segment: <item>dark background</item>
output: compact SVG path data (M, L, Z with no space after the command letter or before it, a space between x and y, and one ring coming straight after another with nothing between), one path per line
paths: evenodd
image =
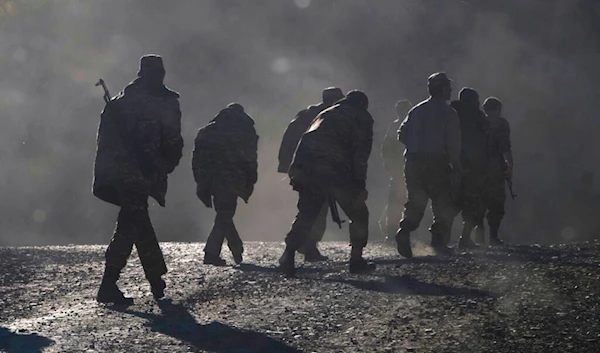
M93 85L102 76L114 95L135 76L140 55L154 52L164 56L167 73L166 84L181 93L185 149L181 165L171 177L166 209L151 207L160 240L203 241L212 223L213 213L196 200L190 164L192 144L196 131L230 101L240 101L257 122L259 136L259 181L250 205L240 205L236 221L244 240L282 240L293 218L297 196L276 169L276 154L284 128L298 110L319 101L322 87L338 85L345 91L359 87L369 95L376 128L376 142L371 159L369 179L372 237L379 237L376 224L384 203L387 181L380 162L379 145L389 122L394 119L394 102L405 97L415 103L426 98L426 76L441 69L455 80L456 94L461 86L475 87L483 98L495 94L505 103L505 116L511 123L516 166L514 182L520 198L510 202L502 234L514 242L546 242L571 240L573 233L562 215L583 171L598 172L596 138L599 125L596 113L600 105L596 90L599 79L599 4L590 0L512 0L508 1L406 0L190 0L170 1L148 0L0 0L0 227L0 244L107 243L112 231L117 209L92 197L90 192L97 125L103 105L101 90ZM329 232L326 239L347 239L346 230Z

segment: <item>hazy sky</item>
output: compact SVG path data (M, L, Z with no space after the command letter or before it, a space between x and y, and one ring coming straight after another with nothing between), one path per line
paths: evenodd
M230 101L240 101L257 122L259 136L259 181L250 205L240 205L236 221L244 240L282 240L293 218L297 197L282 174L276 174L276 153L285 127L299 110L319 101L322 87L337 85L345 91L360 87L370 98L376 133L369 175L371 219L373 238L388 184L379 157L379 144L394 113L394 103L404 97L416 103L426 97L426 76L442 69L455 80L456 94L461 86L475 87L483 97L497 95L505 104L505 115L512 125L516 167L514 183L520 194L518 202L510 203L504 232L517 240L555 239L564 225L556 217L560 210L549 205L564 203L585 169L598 173L599 150L593 147L599 123L595 116L600 104L594 93L600 74L598 63L598 5L592 0L469 1L441 0L191 0L169 1L147 0L0 0L0 152L1 221L0 244L81 243L107 243L113 230L117 209L90 196L96 131L103 104L101 91L93 84L102 76L114 95L136 76L139 57L149 52L163 55L167 71L166 84L181 93L185 145L184 158L171 178L166 210L152 206L152 217L160 240L204 240L215 216L197 200L190 166L192 143L197 130ZM346 229L328 234L327 239L347 239ZM551 224L550 232L540 231Z

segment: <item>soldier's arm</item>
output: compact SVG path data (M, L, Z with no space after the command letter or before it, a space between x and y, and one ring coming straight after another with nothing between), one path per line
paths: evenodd
M413 113L412 114L412 110L406 117L400 126L400 127L397 133L398 133L398 140L406 146L407 142L407 139L410 127L410 123L411 119L410 118Z
M366 188L366 183L368 164L368 160L371 152L373 140L373 121L370 115L368 119L362 118L356 118L357 120L353 142L354 147L353 164L353 178L357 186L361 188Z
M279 161L278 170L279 173L287 173L297 146L297 142L294 137L298 134L298 129L295 123L298 119L298 115L287 127L282 140L279 151L278 158Z
M248 147L247 154L247 158L246 163L249 176L249 181L248 179L249 184L254 185L257 181L257 176L258 178L257 172L258 168L257 157L257 150L259 137L256 133L255 129L252 128L253 133L251 137L250 143Z
M205 149L203 145L205 132L203 129L200 129L195 139L194 144L194 148L192 156L192 168L194 179L197 184L201 184L204 182L203 177L203 170L202 168L207 166L208 162L206 159L207 155Z
M446 133L446 143L445 141L447 156L448 154L449 161L454 170L460 171L461 135L460 125L457 113L454 109L450 108L449 109Z
M165 115L161 123L161 148L167 174L173 172L179 163L182 156L182 152L184 143L181 134L181 112L178 100L174 100L171 113Z

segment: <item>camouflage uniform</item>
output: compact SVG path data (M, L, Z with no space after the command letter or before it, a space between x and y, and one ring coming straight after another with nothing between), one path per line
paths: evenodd
M461 133L457 113L446 102L445 97L431 97L417 105L411 110L402 124L398 133L400 141L406 146L404 175L405 179L408 199L396 238L400 255L412 258L412 252L410 248L410 233L418 228L422 219L428 200L432 199L432 211L435 218L430 230L432 234L431 246L439 252L447 251L446 241L449 237L454 216L456 215L452 192L453 184L452 180L460 169L460 161ZM430 76L428 83L437 87L452 82L442 73L437 73Z
M451 106L457 111L460 123L462 143L461 148L461 157L462 181L459 200L463 221L463 230L459 245L460 247L471 248L476 245L471 239L472 230L485 215L485 206L483 202L483 196L486 185L486 172L488 167L490 146L488 136L488 123L483 112L479 108L479 95L473 89L463 88L460 93L460 100L452 102Z
M362 249L366 246L368 238L368 223L369 213L365 202L367 163L372 148L373 128L373 119L367 111L368 100L365 94L359 91L353 91L337 104L321 113L303 136L297 148L289 173L292 185L299 192L298 213L290 231L286 238L286 250L280 260L281 268L287 275L294 275L294 254L305 242L314 224L323 205L330 197L337 201L350 220L350 237L352 249L350 264L352 270L363 270L370 265L362 257Z
M336 102L344 97L342 92L339 88L331 87L324 90L322 96L323 102L317 105L312 105L298 113L288 126L285 132L280 146L278 158L279 159L278 172L287 174L298 144L302 137L316 117L324 110L330 107ZM326 259L319 252L317 248L317 243L321 241L324 235L326 228L328 209L328 203L324 202L306 243L300 248L300 252L313 259Z
M402 216L402 209L406 198L406 194L403 187L403 176L404 159L403 155L404 149L403 145L398 140L397 133L403 120L412 106L409 101L404 100L397 103L396 107L396 111L398 118L391 123L387 130L381 150L382 159L386 170L390 178L390 182L388 192L388 201L386 206L379 221L380 228L387 240L393 240Z
M127 260L131 253L133 245L135 244L145 274L148 279L154 279L161 276L167 272L167 268L152 225L149 217L148 208L148 196L139 193L122 191L124 192L119 193L120 201L122 205L118 215L116 229L113 237L106 252L106 266L116 269L120 271L125 267Z
M507 120L501 117L497 119L487 119L489 128L488 135L492 145L491 149L493 153L488 164L485 177L484 189L482 193L482 199L484 206L484 213L490 228L490 238L497 238L500 225L505 213L506 189L505 184L506 180L504 175L506 164L504 157L505 153L511 151L510 130L510 126ZM477 238L482 240L484 231L483 226L483 215L478 223L477 232Z
M216 212L216 216L213 228L207 240L205 251L205 263L212 263L210 257L219 263L222 244L225 239L237 263L241 262L241 258L243 251L243 243L235 227L233 220L237 205L237 197L241 198L247 203L254 190L254 186L257 180L257 150L258 136L254 127L254 120L245 113L242 106L238 104L230 104L227 108L223 109L208 125L200 129L195 140L195 148L193 153L192 166L195 180L197 184L197 195L208 207L212 207L213 201Z
M177 166L182 155L183 141L181 134L181 114L178 101L179 94L165 87L162 83L164 72L160 56L144 56L141 61L138 77L106 105L101 117L97 140L97 151L94 169L93 195L103 200L121 207L114 235L106 252L106 264L105 281L112 286L125 265L135 243L147 278L152 283L160 280L160 276L166 273L167 269L148 214L148 196L155 198L160 205L164 207L167 188L167 177Z

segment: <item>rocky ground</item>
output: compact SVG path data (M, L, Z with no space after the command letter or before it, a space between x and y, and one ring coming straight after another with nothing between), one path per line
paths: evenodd
M300 255L298 279L287 279L278 274L274 265L282 249L280 243L247 243L245 264L237 267L215 268L201 264L202 244L164 243L163 248L171 272L167 275L168 299L157 303L153 300L137 259L133 256L120 282L121 288L136 299L135 305L126 308L100 305L94 300L103 267L103 246L30 247L0 248L0 351L17 352L381 352L596 352L600 344L600 243L549 247L519 246L456 254L450 257L431 257L424 246L419 249L420 256L412 260L399 259L393 248L380 244L369 245L366 255L378 262L378 269L372 275L350 275L345 262L350 249L343 243L323 243L322 248L333 260L319 264L304 264Z

